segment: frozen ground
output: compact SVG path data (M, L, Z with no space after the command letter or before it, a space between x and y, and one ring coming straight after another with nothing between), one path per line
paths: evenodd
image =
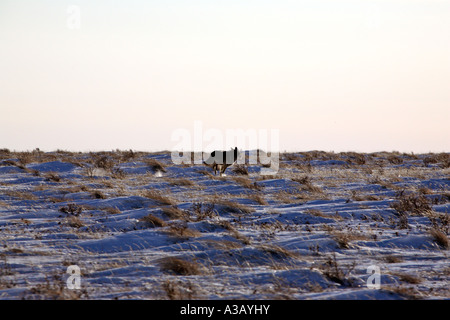
M0 299L354 299L450 299L449 219L450 203L450 154L425 154L421 155L379 152L375 154L308 152L281 154L279 172L271 176L260 176L260 165L231 166L224 177L213 177L211 168L201 165L173 165L169 152L147 153L118 151L101 153L39 152L16 153L0 149ZM67 267L76 264L81 270L81 289L67 289ZM368 288L369 265L380 269L380 290Z

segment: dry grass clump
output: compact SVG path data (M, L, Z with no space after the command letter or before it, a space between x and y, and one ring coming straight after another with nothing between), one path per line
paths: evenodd
M418 284L422 282L423 280L417 276L415 275L408 274L399 272L391 272L391 275L398 277L400 281L406 282L412 284Z
M308 209L304 212L306 213L313 216L327 218L337 220L343 220L343 219L337 212L333 215L329 215L322 212L321 210L317 209Z
M61 275L54 275L52 279L46 278L45 282L39 284L29 289L24 296L23 299L27 300L28 299L43 300L47 299L52 300L68 300L89 299L89 295L86 289L74 290L68 289L65 281L61 281Z
M81 206L74 203L68 203L67 205L60 208L59 210L60 212L76 216L81 214L84 208Z
M200 232L199 232L188 227L186 223L184 222L181 222L177 223L172 223L165 231L168 235L180 240L188 240L188 239L196 237L200 235Z
M167 296L171 300L191 300L197 298L197 289L193 286L191 282L187 281L179 281L177 282L173 281L167 280L163 282L162 287Z
M129 150L120 151L122 150L116 150L116 153L119 158L120 156L121 161L126 162L127 162L134 159L138 157L140 153L138 152L136 152L131 149Z
M186 178L173 178L167 180L170 185L177 186L194 186L195 184L193 181Z
M198 263L193 262L185 260L180 258L174 257L166 257L159 261L160 268L162 272L171 273L177 275L182 275L186 276L191 275L199 275L203 273L202 268Z
M12 190L3 190L2 193L11 197L17 198L23 200L36 200L38 199L35 195L30 192L26 191Z
M392 154L388 156L387 159L389 163L394 165L398 165L403 163L403 159L397 155L393 154Z
M107 199L107 196L102 192L98 190L94 190L96 191L92 191L91 194L94 197L92 198L99 199Z
M228 231L232 237L233 236L236 239L240 241L244 244L247 245L251 243L250 239L246 236L241 233L233 227L229 221L227 221L223 220L219 222L218 225Z
M348 249L351 247L350 243L351 241L360 240L366 241L369 240L374 240L369 237L363 234L353 232L333 231L331 234L338 245L340 249Z
M80 228L84 226L84 224L79 217L75 216L69 216L68 218L67 216L67 221L68 225L74 228Z
M223 212L227 213L246 214L251 213L255 211L256 210L243 204L224 199L222 200L215 200L214 204Z
M210 178L214 178L214 175L210 174L212 173L207 170L203 169L199 170L196 170L197 173L204 175Z
M280 259L294 258L298 258L299 256L298 254L289 250L284 248L277 245L263 245L258 248L267 253L268 253L275 258Z
M264 206L268 205L268 202L266 200L263 195L257 194L256 193L252 193L247 195L247 198L254 201L260 205L264 205Z
M397 213L402 214L416 214L421 215L426 212L431 211L431 202L426 196L422 194L412 193L408 193L403 190L398 192L396 196L397 200L390 205Z
M44 177L45 177L47 181L60 182L61 182L61 178L57 173L53 172L49 172L44 175Z
M347 163L357 165L362 165L366 164L366 155L364 154L359 153L355 152L344 152L340 153L341 158L344 158Z
M430 210L431 211L426 211L424 214L430 221L433 229L440 231L445 234L448 234L450 230L450 215L447 213L443 213Z
M148 198L157 202L162 205L172 205L172 206L176 204L175 201L167 196L163 195L161 191L152 189L150 190L146 190L142 192L141 193L142 196Z
M160 171L165 173L166 172L165 165L162 164L162 163L155 159L151 158L148 158L144 160L144 163L154 172Z
M101 209L101 210L106 212L110 214L120 214L121 212L121 210L115 207L104 207L99 209Z
M199 221L216 216L216 213L214 209L216 204L212 203L204 203L198 202L192 204L191 209L196 218L196 221Z
M92 160L91 160L96 168L98 168L103 169L108 171L112 169L115 165L115 164L112 158L107 155L103 155L91 154L92 158Z
M449 249L450 247L450 242L446 234L442 231L436 228L432 228L430 231L430 234L435 242L441 247L445 249Z
M404 261L402 257L401 256L393 255L387 255L383 257L383 260L388 263L400 263Z
M149 215L143 217L139 219L139 221L144 222L147 226L151 228L158 227L165 227L166 225L166 223L161 219L151 214L147 214Z
M175 206L172 206L168 207L163 207L162 209L162 213L168 218L172 220L179 219L187 219L188 215L185 211L182 210Z
M252 182L252 180L247 177L237 176L239 177L233 177L232 179L243 187L248 189L261 191L263 188L264 187L256 182L257 181Z
M291 179L291 180L300 184L300 191L306 191L312 193L316 193L323 194L324 192L321 188L313 184L310 177L306 175L307 176L295 177Z
M440 163L440 167L445 169L450 167L450 153L438 153L436 154L430 154L423 159L423 162L425 166L429 166L431 164L436 164Z
M349 277L350 273L355 269L356 263L349 265L343 266L338 263L334 252L333 255L328 257L324 264L322 264L319 268L326 277L332 281L344 286L352 286L352 282Z
M248 175L248 171L245 165L238 164L238 165L233 166L232 171L234 173L240 175Z

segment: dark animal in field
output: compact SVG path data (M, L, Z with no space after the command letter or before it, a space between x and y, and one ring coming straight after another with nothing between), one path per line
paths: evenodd
M239 155L239 152L237 147L234 148L229 151L213 151L210 156L204 163L208 165L212 165L214 171L215 176L218 170L219 172L221 177L225 172L225 170L236 162Z

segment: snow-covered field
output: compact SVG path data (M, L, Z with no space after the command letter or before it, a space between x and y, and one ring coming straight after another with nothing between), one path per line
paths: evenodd
M169 152L151 153L120 151L98 153L44 152L38 151L18 153L0 149L0 299L326 299L450 299L449 227L450 223L450 154L351 153L303 152L281 154L278 173L270 176L260 175L261 166L248 164L229 167L223 177L213 176L211 168L204 165L174 165ZM68 267L76 265L81 269L80 278L67 273ZM80 289L69 289L68 283L75 278L80 279ZM369 286L376 283L379 275L380 290Z

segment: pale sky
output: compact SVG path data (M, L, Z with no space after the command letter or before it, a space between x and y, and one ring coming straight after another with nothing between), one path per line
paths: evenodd
M310 150L370 152L374 151L429 152L450 152L450 0L358 0L350 1L328 0L290 0L165 1L0 0L0 147L15 150L31 150L37 147L48 152L57 149L80 151L127 149L149 151L170 150L178 143L171 138L176 130L185 129L194 135L194 122L201 123L204 129L279 130L279 151L303 151ZM79 28L76 28L77 15L68 9L73 5L80 10Z

